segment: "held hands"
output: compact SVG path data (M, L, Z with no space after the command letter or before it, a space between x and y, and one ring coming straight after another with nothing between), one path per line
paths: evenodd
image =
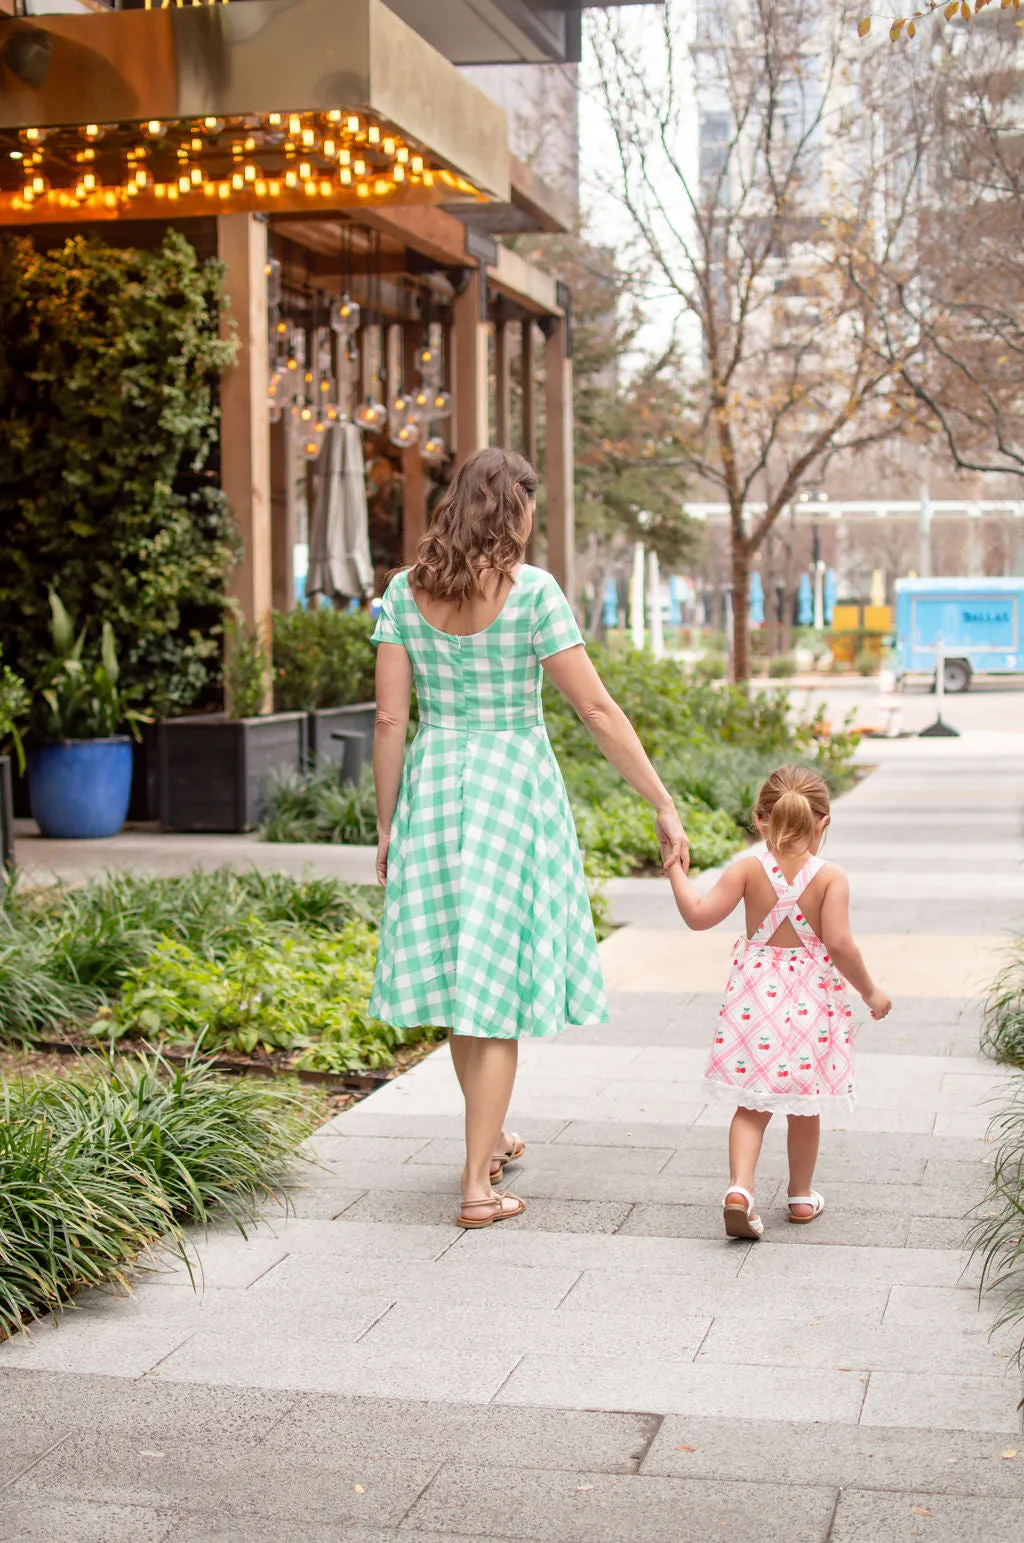
M390 832L384 832L378 831L378 842L375 866L377 881L382 886L386 886L389 847L390 843Z
M863 994L863 999L870 1012L872 1018L876 1020L884 1019L891 1010L892 1002L888 994L880 988L874 986L870 992Z
M657 812L656 821L656 831L663 867L666 872L676 862L681 863L683 875L689 872L690 858L688 840L678 813L673 805L669 805Z

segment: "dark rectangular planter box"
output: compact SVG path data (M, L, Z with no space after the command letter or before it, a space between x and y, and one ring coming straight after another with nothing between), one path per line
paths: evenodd
M127 818L129 822L156 822L160 817L159 780L159 723L148 723L141 726L141 739L133 742L133 775L131 800Z
M370 763L372 756L376 710L376 703L371 701L347 706L313 710L309 714L309 751L312 760L331 760L339 765L342 780L355 783L359 781L363 768ZM344 733L347 737L343 739L332 738L335 733Z
M199 715L163 721L159 726L159 794L161 828L184 832L241 832L255 827L261 819L264 782L272 771L282 769L303 770L307 760L307 713L289 712L231 721L222 714Z
M13 868L15 856L14 845L14 808L11 758L4 754L0 759L0 893L5 885L9 870Z

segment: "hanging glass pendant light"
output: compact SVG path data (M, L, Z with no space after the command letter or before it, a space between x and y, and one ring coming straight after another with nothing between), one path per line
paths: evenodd
M388 412L384 404L374 400L369 396L366 401L357 408L353 419L360 428L369 431L377 431L384 427L388 420Z
M421 454L423 462L427 465L439 465L444 459L446 452L446 446L443 437L431 434L423 444Z
M390 435L390 442L397 448L404 450L414 448L419 444L421 436L420 426L416 421L407 420L392 427Z
M331 309L330 324L334 331L345 336L350 336L358 330L361 313L359 305L345 293L339 301L335 302Z

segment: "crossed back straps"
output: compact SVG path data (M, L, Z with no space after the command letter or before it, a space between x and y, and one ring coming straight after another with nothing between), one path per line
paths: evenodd
M824 865L825 859L815 856L809 857L792 882L787 881L778 862L772 854L766 850L757 855L777 897L775 904L749 940L753 943L767 943L777 932L784 921L789 920L805 947L811 950L821 946L821 941L803 914L801 903L803 893Z

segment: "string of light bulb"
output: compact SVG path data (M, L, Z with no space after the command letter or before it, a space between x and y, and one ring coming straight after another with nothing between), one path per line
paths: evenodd
M238 117L85 124L53 129L34 127L0 133L0 210L10 216L37 217L41 211L77 209L112 215L181 203L211 202L234 209L343 205L456 196L487 201L478 189L383 122L366 113L337 109L326 112L284 112Z

